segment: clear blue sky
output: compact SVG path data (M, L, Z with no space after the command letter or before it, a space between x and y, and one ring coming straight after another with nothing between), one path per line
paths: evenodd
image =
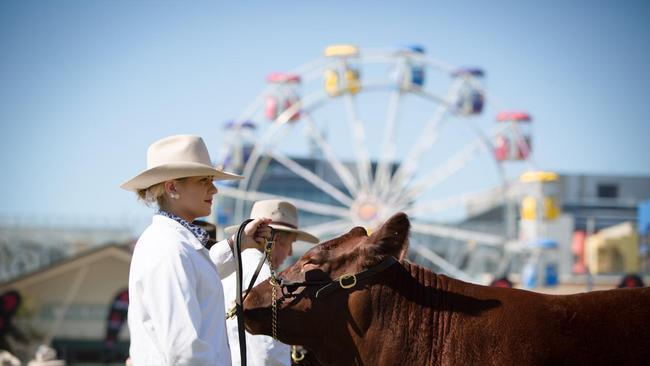
M214 156L219 150L222 122L239 114L263 88L265 75L270 71L291 69L319 56L325 46L335 43L351 43L363 47L382 47L414 42L425 46L429 54L456 65L479 65L487 71L489 94L507 107L530 111L535 119L535 158L541 168L563 172L650 175L650 163L647 157L650 133L648 90L650 83L650 3L646 1L325 1L48 1L5 0L0 2L0 160L2 168L0 215L64 215L115 218L144 216L149 210L136 203L133 195L118 189L119 184L144 168L146 146L159 138L176 133L195 133L205 137Z

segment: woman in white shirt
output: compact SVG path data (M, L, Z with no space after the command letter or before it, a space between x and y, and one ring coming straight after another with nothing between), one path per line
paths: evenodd
M231 361L225 325L224 297L221 280L234 271L232 248L234 236L217 243L208 251L205 247L208 239L207 232L192 223L193 219L210 215L213 195L218 192L212 180L240 179L240 176L224 172L213 167L206 146L199 136L179 135L165 138L152 144L147 151L147 169L122 185L124 189L137 192L139 198L148 203L156 203L159 209L154 216L151 224L142 234L135 246L129 274L129 303L128 321L131 339L130 355L134 365L230 365ZM253 248L261 250L265 238L270 236L269 219L261 218L246 225L242 249Z

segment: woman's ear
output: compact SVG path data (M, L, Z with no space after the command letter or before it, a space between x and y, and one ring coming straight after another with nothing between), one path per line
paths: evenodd
M164 182L164 186L165 192L167 195L173 199L177 199L180 198L180 194L177 191L176 186L176 182L172 180Z
M175 192L175 182L171 180L169 181L165 181L164 184L165 193L169 194L170 193Z

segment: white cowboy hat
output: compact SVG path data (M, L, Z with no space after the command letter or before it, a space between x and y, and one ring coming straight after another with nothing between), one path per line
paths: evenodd
M66 362L63 360L57 359L56 351L52 348L46 345L40 345L37 350L35 356L33 360L29 361L27 366L65 366Z
M20 366L21 364L20 360L16 357L7 351L1 350L0 351L0 366Z
M212 164L206 145L201 137L192 135L176 135L164 138L153 143L147 150L147 169L128 181L122 184L121 188L132 191L148 188L155 184L174 179L197 176L213 176L215 180L241 179L244 177L216 169Z
M315 236L304 231L298 229L298 215L296 207L292 204L285 201L273 199L274 200L264 200L255 202L251 210L250 218L254 219L262 217L268 218L272 220L269 226L274 229L297 234L297 240L313 243L318 243L319 239ZM227 234L232 234L236 232L240 225L226 227L224 230Z

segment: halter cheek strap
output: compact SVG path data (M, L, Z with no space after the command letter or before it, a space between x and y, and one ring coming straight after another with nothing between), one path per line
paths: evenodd
M323 297L335 291L340 288L347 289L355 287L357 283L369 278L398 262L393 256L387 256L381 263L355 274L345 274L333 281L320 288L316 293L315 298Z

